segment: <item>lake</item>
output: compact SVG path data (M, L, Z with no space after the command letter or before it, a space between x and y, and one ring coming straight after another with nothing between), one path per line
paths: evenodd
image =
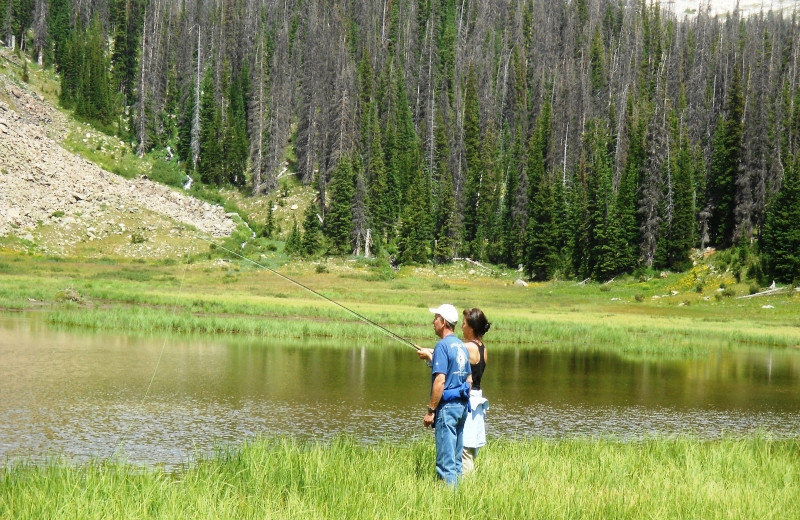
M134 464L174 466L207 455L220 446L236 446L251 438L280 435L323 440L346 434L366 443L433 436L421 425L430 389L430 371L411 348L395 343L341 347L330 342L278 342L265 338L143 336L53 328L42 314L0 315L0 458L42 460L56 455L78 463L94 458L118 457ZM483 386L490 403L487 432L489 438L534 436L552 438L599 436L632 440L655 436L695 435L705 439L762 433L781 438L800 438L800 351L737 348L688 359L632 358L571 348L556 352L547 350L495 352L488 336L489 360Z

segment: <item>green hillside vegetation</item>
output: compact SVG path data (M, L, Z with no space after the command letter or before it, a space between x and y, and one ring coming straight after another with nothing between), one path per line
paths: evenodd
M52 101L101 129L103 135L71 132L65 145L126 178L142 174L178 188L191 175L195 195L237 210L256 234L287 241L290 254L308 257L372 253L400 264L446 263L461 257L517 269L521 264L525 278L607 281L622 274L688 269L691 249L735 249L750 259L740 274L754 283L796 282L799 272L800 85L797 17L778 12L713 16L704 11L681 18L656 4L578 1L543 5L539 0L514 0L498 10L439 0L386 3L386 13L369 2L351 2L334 11L316 0L260 5L239 0L212 6L190 1L176 6L100 0L91 8L61 0L45 1L47 16L35 18L32 3L0 2L0 30L5 41L17 41L15 73Z

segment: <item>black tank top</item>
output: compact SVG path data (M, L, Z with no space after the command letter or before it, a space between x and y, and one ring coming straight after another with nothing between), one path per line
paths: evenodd
M470 364L473 379L472 388L477 390L481 389L481 382L482 376L484 372L486 364L485 357L485 347L483 343L476 343L479 351L479 360L477 364Z

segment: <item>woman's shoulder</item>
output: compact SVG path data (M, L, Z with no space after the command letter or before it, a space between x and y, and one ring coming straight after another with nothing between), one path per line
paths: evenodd
M463 341L464 344L470 356L470 364L476 364L480 359L480 351L476 342L472 341Z

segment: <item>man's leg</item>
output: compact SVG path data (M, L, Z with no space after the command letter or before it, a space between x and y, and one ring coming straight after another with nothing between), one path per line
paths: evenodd
M437 411L435 424L436 450L436 470L439 477L449 484L455 485L460 474L460 464L461 452L457 451L459 438L458 429L460 422L463 433L462 407L457 403L446 403Z

